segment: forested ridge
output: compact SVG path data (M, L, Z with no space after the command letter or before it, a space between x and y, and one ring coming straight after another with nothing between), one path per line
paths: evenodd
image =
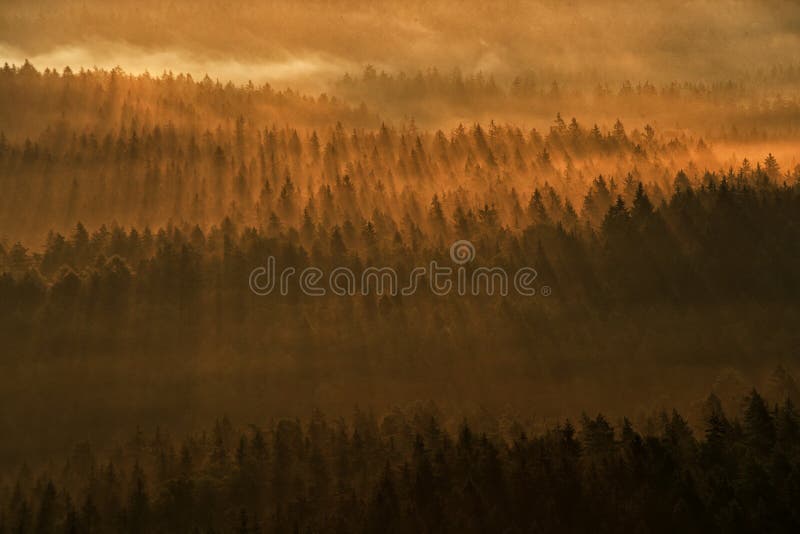
M800 171L795 160L781 162L765 153L766 162L721 159L706 141L692 130L669 123L661 130L645 122L627 126L619 119L598 123L560 115L557 106L573 107L560 97L533 96L514 110L543 101L548 112L545 129L525 128L513 123L463 123L447 129L419 129L413 120L387 124L366 107L325 95L315 98L267 87L237 86L169 74L159 77L125 75L122 71L38 72L31 64L0 70L0 91L4 101L16 103L0 109L0 178L3 190L2 237L39 246L49 229L68 231L79 221L94 228L114 221L124 226L159 227L184 221L205 226L229 215L235 222L257 227L266 225L274 214L283 224L300 227L304 211L321 211L326 224L364 221L379 211L399 221L406 217L419 220L435 194L449 214L460 206L464 211L494 205L502 224L519 230L528 222L513 210L527 204L535 189L554 188L564 209L582 214L582 204L595 179L614 180L620 191L610 185L611 200L602 198L585 213L598 225L607 206L624 187L628 202L638 181L644 182L655 205L672 195L675 175L682 171L694 187L702 184L705 171L728 175L728 181L752 178L761 168L773 182L796 184ZM741 131L753 142L792 137L789 101L779 99L763 108L755 103L739 108L723 101L717 107L763 131ZM655 108L677 106L687 114L695 94L691 89L671 103L656 102ZM352 190L352 199L337 197L332 210L321 203L344 187ZM732 117L712 121L730 126ZM595 103L592 109L608 109L604 103ZM637 98L621 93L621 102ZM763 113L758 120L746 113ZM736 140L725 135L719 142Z

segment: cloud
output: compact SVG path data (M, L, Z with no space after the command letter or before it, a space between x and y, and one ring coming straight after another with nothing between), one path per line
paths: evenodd
M389 1L378 4L351 0L264 3L233 0L222 3L208 0L161 2L142 0L110 4L96 0L27 2L9 0L0 7L0 52L9 59L32 58L38 64L70 63L74 66L121 66L130 71L173 69L238 81L269 80L307 84L338 71L359 69L368 62L390 70L412 71L434 66L444 69L457 67L466 72L488 69L500 76L533 69L549 78L594 78L666 81L673 79L727 79L752 68L800 61L800 4L783 0L719 0L715 1L647 0L633 4L617 0L517 1L498 2L426 0Z
M198 79L208 75L223 82L232 81L240 85L251 80L255 83L270 83L279 87L290 86L306 90L321 90L333 79L346 70L353 69L356 65L344 61L326 58L318 54L308 54L301 56L287 56L283 59L267 60L205 57L183 49L150 50L122 43L108 42L98 46L76 45L67 45L31 55L22 49L0 44L0 56L6 62L21 65L26 59L40 70L47 68L60 70L67 66L74 69L83 68L89 69L96 68L109 70L119 66L129 73L140 74L147 72L156 76L168 71L187 73Z

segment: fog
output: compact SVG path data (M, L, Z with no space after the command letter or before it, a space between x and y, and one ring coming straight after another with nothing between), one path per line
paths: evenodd
M347 70L358 70L368 63L389 71L412 71L428 67L490 72L502 78L530 68L542 77L589 81L633 79L660 82L674 80L724 80L750 70L798 60L800 45L800 4L784 0L648 1L632 4L616 1L460 2L455 10L451 1L373 2L351 1L315 2L171 2L167 4L150 0L109 4L92 0L31 3L11 0L0 6L0 55L16 62L32 57L40 67L110 67L121 65L133 72L173 69L214 78L308 86Z
M201 79L207 75L216 80L241 84L250 82L275 84L280 87L290 86L304 90L317 92L326 90L328 85L326 81L334 78L346 70L356 68L354 64L314 53L267 60L263 59L212 58L200 56L184 49L155 50L109 40L101 45L70 44L32 54L16 46L0 45L0 56L7 63L21 65L27 60L35 65L59 70L64 67L109 70L122 65L125 71L132 74L150 74L157 75L175 70L188 74L197 79Z
M789 516L800 533L800 516L795 512L800 476L800 352L800 6L796 0L459 2L429 1L42 1L3 0L0 9L0 436L0 532L39 532L233 532L289 531L336 532L474 532L463 525L489 525L496 531L582 532L599 525L610 531L753 531ZM535 272L535 295L379 291L311 296L293 282L308 273L387 267L408 281L417 266L458 267L458 274ZM272 260L286 276L288 291L254 292L251 277ZM463 501L466 511L494 510L498 517L428 520L424 515ZM416 521L402 527L353 503L387 503ZM471 494L504 500L516 490L514 527L504 528L507 502L480 504ZM450 247L467 240L475 257L463 263ZM380 529L356 528L373 514ZM687 527L700 514L698 502L710 520Z

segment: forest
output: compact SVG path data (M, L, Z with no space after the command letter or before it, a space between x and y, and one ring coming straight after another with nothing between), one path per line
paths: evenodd
M435 406L420 405L406 412L395 410L380 418L359 409L348 419L329 420L320 410L307 419L275 419L265 426L236 427L226 418L217 420L209 430L178 440L158 428L150 434L138 429L106 457L98 457L88 442L78 443L66 459L42 474L23 467L0 501L0 529L4 532L230 532L234 533L351 532L731 532L796 531L800 523L796 502L800 495L800 418L791 399L799 393L795 385L790 398L772 409L756 389L749 392L738 416L728 417L714 394L703 402L703 427L699 439L679 412L662 413L648 420L645 430L637 431L626 417L615 425L602 415L582 415L576 426L568 420L532 435L520 421L486 416L474 423L462 421L454 431L444 428Z
M592 404L622 415L649 415L653 410L680 406L698 421L697 401L713 387L727 388L729 409L738 409L733 400L780 365L793 370L800 281L800 225L800 166L780 163L773 154L723 167L710 141L644 126L628 129L619 119L607 128L556 115L545 131L495 123L460 125L448 133L383 122L364 106L351 106L346 100L191 80L188 76L136 77L119 72L41 72L27 64L4 70L0 89L11 101L40 103L3 110L8 116L22 114L2 136L0 151L4 240L0 248L4 405L24 401L25 410L6 413L7 428L24 428L31 452L64 446L58 439L40 441L41 432L62 425L108 440L130 423L156 420L186 428L227 411L256 417L262 409L278 415L306 414L316 406L346 414L359 401L388 407L421 398L453 404L453 416L487 406L520 408L535 401L543 418L570 415ZM257 297L248 290L248 274L272 255L283 266L332 268L390 264L402 274L435 258L447 262L449 245L459 238L475 243L477 265L532 266L554 294L532 298L401 296L308 299L298 295ZM273 124L298 109L309 125L302 128ZM32 139L19 124L45 124ZM67 410L56 422L46 417L54 405ZM20 446L11 443L4 452L12 463ZM256 121L275 121L262 130Z
M728 19L690 2L692 32L704 24L713 30L696 44L706 54L679 68L683 36L663 37L672 1L652 8L664 16L652 29L663 41L649 42L643 29L630 28L599 48L630 54L581 69L553 38L560 22L571 21L568 41L587 63L594 57L591 15L609 21L609 9L580 4L582 19L556 3L540 1L549 17L534 36L514 16L531 8L512 1L488 14L478 7L447 19L439 1L415 3L381 19L387 36L367 58L361 31L380 17L380 8L347 1L320 2L318 18L352 33L312 32L303 9L232 2L237 10L199 1L197 13L175 5L109 8L90 1L0 5L0 116L0 436L0 533L622 532L792 532L800 529L800 393L796 381L800 343L800 58L790 52L800 11L776 0L772 15L750 1L730 2ZM462 269L465 277L489 269L534 271L532 294L434 294L425 273L418 292L310 296L295 286L263 295L253 291L251 274L270 261L291 271L390 268L404 281L430 262ZM154 62L145 69L108 65L103 55L122 51ZM735 34L740 63L723 62L711 43ZM310 33L303 46L267 12L278 8L286 26ZM451 247L466 241L475 253L459 263ZM243 30L227 34L208 21L218 18ZM90 59L55 68L51 60L91 55ZM757 61L759 45L782 61ZM411 52L404 49L399 35L415 35ZM20 50L45 61L14 60ZM469 39L471 26L482 30L480 44ZM274 41L296 54L272 54ZM42 34L32 41L27 29L36 23ZM429 62L411 60L426 50Z

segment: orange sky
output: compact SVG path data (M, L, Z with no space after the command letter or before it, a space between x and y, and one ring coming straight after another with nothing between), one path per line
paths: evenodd
M481 70L501 75L532 69L548 77L587 79L724 79L751 68L800 61L800 3L784 0L648 1L633 3L615 0L558 2L553 0L496 2L423 0L379 2L345 1L315 2L177 1L166 3L154 0L109 3L96 0L31 2L7 0L0 5L0 58L17 63L29 58L40 67L112 67L118 64L130 72L177 70L243 82L249 80L313 86L347 71L359 71L368 63L390 70L414 70L434 66L444 69L457 67L466 72Z

